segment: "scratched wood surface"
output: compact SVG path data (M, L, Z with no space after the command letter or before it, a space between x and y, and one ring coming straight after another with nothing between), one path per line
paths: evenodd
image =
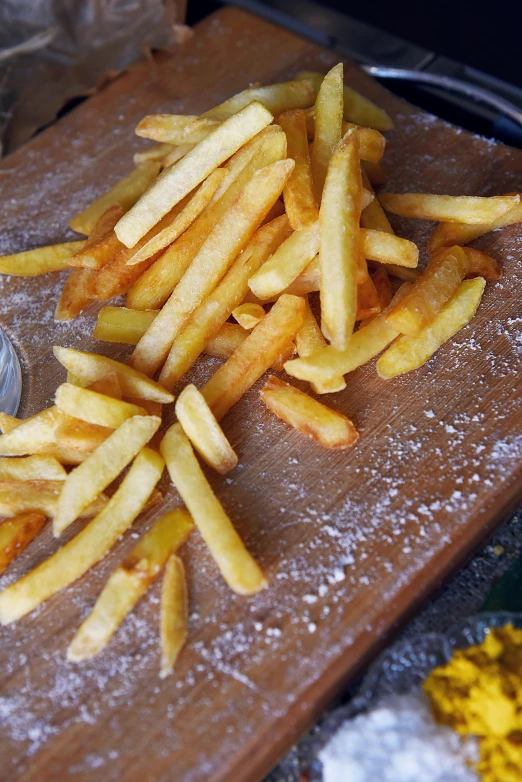
M347 390L328 401L354 419L362 435L356 450L343 454L325 452L289 429L262 406L256 385L222 422L240 457L240 466L227 478L212 478L221 500L268 576L270 589L250 600L231 595L195 533L183 552L190 585L190 639L173 677L161 683L158 677L158 583L148 594L99 658L79 666L65 662L65 649L112 569L134 542L130 533L98 567L25 619L0 631L0 739L3 781L46 782L67 779L93 781L257 782L319 713L331 697L389 637L390 628L419 605L521 499L522 449L521 230L517 225L485 237L476 244L502 260L505 279L489 287L476 319L421 370L389 382L379 380L372 365L350 375ZM132 134L142 114L159 111L199 113L255 81L271 83L306 67L326 71L337 56L239 10L226 9L203 21L173 56L138 65L8 159L1 166L0 252L12 252L72 237L65 224L71 216L131 168L133 151L146 145ZM385 159L389 175L388 190L489 195L522 189L522 153L476 138L404 104L348 65L347 80L396 116ZM128 349L99 343L91 337L95 308L71 324L57 324L51 318L63 276L54 274L34 279L6 278L1 281L1 322L11 334L23 361L25 387L21 415L30 415L48 404L65 373L52 358L52 344L71 345L125 359ZM57 546L46 530L4 575L2 584L11 583ZM396 231L424 245L429 224L397 219ZM164 478L165 502L134 525L140 532L178 499ZM210 375L219 362L206 358L190 375L198 384Z

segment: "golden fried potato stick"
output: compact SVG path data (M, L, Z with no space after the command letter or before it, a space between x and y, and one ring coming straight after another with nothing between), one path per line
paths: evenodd
M301 273L318 253L320 238L320 232L319 221L296 231L279 246L273 254L249 280L249 286L253 293L261 300L268 300L284 291Z
M253 102L225 121L212 133L197 145L172 167L168 169L127 213L120 220L115 229L119 240L128 247L132 247L168 212L211 173L248 141L272 121L273 115L259 103Z
M357 131L351 130L343 138L334 151L329 164L320 210L320 280L321 326L324 335L336 350L344 350L353 331L357 309L357 271L361 246L360 236L361 196L362 188Z
M477 276L483 277L487 281L499 281L502 277L502 269L498 261L486 254L473 248L465 247L462 248L468 259L469 263L469 270L466 277ZM438 254L443 252L448 248L440 247L432 255L433 259Z
M428 242L428 252L432 254L439 248L443 246L464 245L491 231L517 223L522 222L522 203L518 203L517 205L493 221L476 225L470 225L458 223L441 222L435 229ZM521 195L519 194L509 194L512 195Z
M66 479L67 474L64 468L57 459L52 456L41 454L15 458L0 458L0 480L18 480L22 481L39 480L53 480L57 481Z
M151 160L156 160L161 162L176 148L172 145L167 143L159 143L140 152L135 153L133 157L133 161L136 167L141 163Z
M307 135L305 113L299 109L294 109L278 115L275 120L285 132L287 141L287 156L295 161L295 167L286 184L283 193L286 212L290 224L295 231L304 228L318 221L319 211L315 197Z
M201 120L197 115L154 114L145 116L139 123L135 131L136 135L145 138L174 145L182 144L186 141L190 143L199 143L213 130L219 125L219 121Z
M361 219L361 226L367 228L385 232L386 233L394 234L392 227L378 199L374 198L375 199L362 210ZM372 186L364 169L361 170L363 186L371 192L374 193Z
M225 580L232 590L241 595L253 595L267 586L266 581L261 570L247 550L218 499L213 492L200 467L187 437L178 423L171 426L163 438L160 448L172 481L189 511L197 528L205 541ZM0 620L1 618L1 594L0 596Z
M63 480L33 480L29 481L11 480L0 481L0 516L11 517L26 511L38 511L52 517L56 516L59 496L64 484ZM107 496L102 492L93 499L80 515L81 518L94 515L107 504Z
M160 678L165 678L172 673L177 658L186 641L188 634L188 600L186 579L182 560L172 553L166 563L162 586L160 616L161 660Z
M342 135L343 105L343 65L340 63L331 69L321 82L315 104L314 140L312 145L311 162L315 193L317 201L320 204L331 156Z
M266 312L262 305L255 303L243 303L233 309L231 314L238 323L246 330L250 330L256 326L265 317Z
M132 610L158 576L172 553L176 551L187 539L194 525L187 511L179 508L159 518L108 579L91 612L81 625L67 651L67 660L79 662L97 655L107 644L124 619Z
M60 549L19 580L0 593L0 624L6 625L29 613L54 594L68 586L104 557L117 540L132 524L146 504L162 474L164 466L163 459L155 452L147 448L139 453L126 476L108 503L88 525Z
M300 79L266 86L257 86L248 88L230 98L223 103L204 113L201 118L215 119L222 121L234 115L253 101L257 101L267 108L273 115L292 109L304 108L313 104L315 99L317 90L311 80Z
M272 364L279 355L286 349L302 326L305 307L304 300L296 296L282 295L277 301L264 319L252 331L234 353L205 384L201 391L217 420L220 420Z
M191 384L186 386L180 394L176 402L175 411L183 430L202 459L211 467L221 474L225 474L237 466L238 458L203 396L195 386Z
M412 242L381 230L376 230L368 228L360 228L361 240L361 247L364 257L368 260L373 260L387 264L393 264L410 268L417 268L419 254L418 247Z
M327 344L309 304L308 298L305 293L303 297L305 304L303 323L300 329L296 334L295 341L299 357L305 357L312 354ZM311 384L314 391L319 394L326 393L334 393L342 390L347 387L342 375L327 382Z
M367 319L376 315L382 310L380 299L375 285L370 275L365 281L357 286L357 305L356 320L358 321Z
M90 235L98 220L109 207L118 204L125 210L131 208L147 189L159 173L161 165L160 161L148 160L136 167L128 176L117 182L115 186L101 196L84 210L69 221L69 225L73 230L86 235Z
M55 402L58 409L71 416L86 422L109 428L116 429L125 421L133 416L147 415L146 410L142 407L119 400L93 390L66 383L58 387L55 394Z
M342 122L341 137L345 135L348 130L355 129L358 131L361 161L372 166L378 166L381 159L384 153L386 142L385 138L378 131L352 123L346 122ZM309 109L304 112L308 140L313 142L315 135L315 109Z
M114 399L121 400L122 396L121 387L116 373L112 368L101 378L88 385L88 389L113 398ZM83 387L80 382L73 382L72 385ZM66 382L70 382L68 378Z
M472 319L480 303L486 283L485 279L476 276L476 278L462 282L452 296L436 314L432 320L413 336L401 336L379 358L376 365L377 372L381 378L389 379L417 368L425 364L442 344L453 336Z
M131 358L131 365L148 375L153 375L163 364L177 335L191 314L213 290L230 267L238 254L248 243L273 204L278 198L293 167L293 161L287 159L258 170L211 233L158 316L135 348ZM164 377L160 376L160 382L164 384Z
M3 434L8 433L19 426L21 422L21 420L0 411L0 428Z
M359 435L353 423L345 416L338 412L334 411L305 393L271 375L260 393L262 400L273 413L295 429L309 437L325 448L336 450L345 450L352 447L359 440Z
M55 433L60 420L60 413L54 406L25 420L19 422L7 433L0 436L0 454L6 456L23 456L37 453L56 442Z
M0 274L5 274L19 276L35 276L50 272L63 270L68 268L68 262L73 255L81 250L85 243L84 241L74 241L37 248L10 255L0 256Z
M388 211L402 216L453 223L479 224L490 223L504 215L520 203L520 195L508 196L480 197L468 196L451 196L420 194L400 194L382 193L378 196L382 206Z
M0 522L0 575L4 573L8 566L29 544L39 533L44 527L46 522L46 518L45 514L35 511L29 511L18 515L12 518L4 520Z
M115 235L114 227L124 213L123 209L119 204L115 204L106 211L99 219L91 235L82 249L69 259L68 266L95 269L100 269L110 261L123 247Z

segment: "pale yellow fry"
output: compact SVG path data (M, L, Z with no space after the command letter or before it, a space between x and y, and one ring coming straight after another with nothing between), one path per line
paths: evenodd
M161 443L160 449L166 463L171 479L188 509L196 525L218 566L225 580L233 591L245 595L255 594L267 585L262 572L244 545L219 501L214 494L199 465L188 439L179 424L175 424L169 428Z
M203 351L206 354L217 357L225 358L229 358L232 354L246 338L249 333L238 324L224 323L219 330L205 345Z
M485 234L496 229L511 225L522 221L522 203L520 203L492 222L475 225L469 225L458 223L440 223L435 229L428 242L428 250L430 254L440 247L445 246L464 245Z
M58 387L55 396L55 402L58 409L67 414L86 422L116 429L125 421L134 416L142 416L147 414L144 408L122 401L92 390L65 383Z
M97 562L102 559L118 539L131 525L145 505L161 476L164 466L163 459L151 449L144 449L136 458L128 473L115 493L102 511L80 532L54 554L0 594L0 623L6 625L29 613L55 593L66 587L89 570Z
M145 260L170 245L188 228L207 206L218 187L224 179L227 173L226 169L220 168L212 172L200 186L181 212L175 216L172 222L152 238L133 255L127 261L127 265L133 265Z
M329 163L334 149L341 139L343 115L343 65L339 62L324 78L320 86L315 103L315 129L311 157L312 171L317 202L320 203Z
M84 508L88 506L92 499L110 484L149 441L158 429L162 419L152 416L135 416L128 419L105 440L85 461L69 474L63 485L59 500L58 511L53 524L53 529L55 536L59 535L74 521Z
M203 396L193 384L186 386L177 399L175 409L177 417L185 433L200 456L207 464L221 474L225 474L237 466L238 458Z
M117 400L121 400L122 397L121 388L116 372L111 369L100 379L88 385L89 390L94 391ZM83 387L82 384L78 382L73 382L72 385Z
M286 211L290 223L295 230L306 227L318 220L319 213L315 198L306 126L305 113L301 110L297 109L282 113L276 117L276 121L282 128L286 135L287 140L288 156L295 161L295 167L285 186L283 194Z
M320 270L321 330L336 350L344 350L353 331L357 310L357 271L359 263L360 242L361 191L362 187L357 132L353 130L348 132L334 151L328 169L320 210Z
M198 144L171 168L165 170L164 174L116 225L115 230L119 240L128 247L133 247L162 217L236 151L272 121L273 115L260 104L253 102L227 120L205 139Z
M3 434L8 433L19 426L21 422L21 420L0 411L0 428Z
M299 357L306 357L314 353L327 344L309 304L308 297L304 295L305 307L302 327L297 333L295 339L296 346ZM339 392L346 387L346 383L342 375L332 379L333 380L311 384L314 391L319 394Z
M342 351L338 351L329 346L320 349L306 358L299 358L285 362L284 369L288 374L299 379L317 383L326 382L341 375L345 375L371 360L383 350L399 335L398 331L387 324L386 316L411 287L407 282L399 290L390 304L383 312L376 316L365 326L353 334L346 349Z
M12 518L3 520L0 524L0 575L4 573L9 564L20 554L39 533L43 528L47 520L45 514L35 511L30 511L18 515Z
M369 260L373 260L383 263L389 263L411 268L415 268L418 264L418 258L419 254L418 247L412 242L381 230L375 230L368 228L361 228L361 248L363 256Z
M439 347L468 323L473 317L480 303L486 282L483 278L479 277L462 282L455 293L430 322L414 336L400 336L377 361L376 368L380 377L388 379L420 367L427 362Z
M289 109L304 108L313 104L316 96L316 90L312 82L305 80L298 80L263 86L251 87L235 95L223 103L204 113L201 118L224 120L231 116L253 101L258 101L262 104L273 114L278 114Z
M30 481L8 480L0 481L0 516L9 517L27 511L40 511L51 517L56 517L59 496L63 486L63 479L59 480L34 480ZM92 516L105 506L108 498L101 492L81 513L81 517Z
M126 210L133 206L152 183L160 171L161 163L156 160L148 160L138 166L126 177L121 180L112 188L91 204L84 210L69 221L69 225L73 230L83 234L90 235L97 221L109 207L118 204Z
M319 221L295 232L279 246L275 252L250 279L249 286L253 293L261 300L266 300L282 292L294 281L316 255L319 249L320 234Z
M45 455L34 455L30 456L17 458L0 458L0 480L18 480L22 481L39 480L64 480L67 474L63 466L53 456Z
M85 385L89 385L104 376L108 370L114 370L117 374L121 389L123 395L146 399L164 404L174 401L174 396L156 382L132 368L115 360L92 353L83 352L75 349L55 346L53 350L56 359L68 370L80 378Z
M166 143L159 143L140 152L135 153L133 157L133 161L136 167L137 166L144 162L151 160L162 162L174 149L173 145Z
M63 270L69 268L67 260L81 250L86 243L83 241L74 241L32 249L12 255L0 256L0 274L5 274L19 276L35 276L50 272Z
M264 319L252 331L234 353L217 371L203 387L201 391L217 420L220 420L272 364L276 359L289 345L302 325L305 303L301 298L282 294Z
M161 658L160 678L165 678L172 673L177 658L186 641L188 633L188 600L186 579L183 564L180 558L173 554L167 560L162 584L160 616Z
M386 233L394 234L393 229L378 199L374 197L374 200L363 209L361 216L361 227L382 231ZM365 188L374 194L372 186L364 169L361 169L362 181Z
M153 114L145 116L136 127L136 135L157 141L175 145L184 143L186 137L188 143L197 143L207 136L219 123L208 120L202 122L197 115ZM188 129L193 129L190 135L194 137L189 139ZM197 131L204 131L203 133Z
M97 600L92 611L80 627L67 651L67 659L78 662L93 657L105 647L116 630L159 575L170 555L184 543L193 527L190 515L184 510L178 508L160 518L125 558L119 567L112 573Z
M195 144L181 144L173 147L172 151L167 154L164 158L162 162L163 168L168 168L176 163L194 148Z
M499 218L520 203L520 195L487 197L452 196L421 194L394 194L386 193L379 196L380 203L386 210L401 216L446 222L474 224L489 223Z
M0 437L0 454L7 456L22 456L35 453L55 442L55 435L59 422L60 414L54 406L24 421L19 422L15 428Z
M265 317L266 313L264 309L260 304L254 303L243 303L232 310L232 315L239 324L245 329L250 330L253 328Z
M238 253L245 247L282 191L284 185L293 167L293 160L280 161L257 171L236 200L210 234L158 316L138 344L131 358L132 366L146 374L153 375L164 362L178 333L194 309L211 293L233 262ZM164 378L160 375L160 383L164 383Z

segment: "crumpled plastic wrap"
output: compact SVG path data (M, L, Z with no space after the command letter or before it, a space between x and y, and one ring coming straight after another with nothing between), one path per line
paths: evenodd
M0 139L4 155L20 146L38 130L52 122L63 107L73 99L90 94L100 88L139 58L156 49L170 49L191 33L184 25L186 0L0 0Z

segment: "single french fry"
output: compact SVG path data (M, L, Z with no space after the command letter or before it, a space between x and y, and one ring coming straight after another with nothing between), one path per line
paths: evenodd
M264 309L260 304L252 303L243 303L232 310L232 315L239 324L245 329L250 330L253 328L265 317L266 313Z
M394 123L387 113L368 99L351 88L345 85L343 89L343 111L345 120L382 131L390 130L394 127ZM296 79L306 79L312 82L317 90L319 89L324 77L322 73L304 71L298 73Z
M389 221L382 208L379 201L376 198L362 210L361 219L361 227L382 231L387 233L394 234L394 232ZM366 174L364 169L362 169L362 182L366 189L373 193L373 189Z
M177 399L175 409L177 417L185 433L200 456L207 464L221 474L225 474L237 466L238 458L203 396L193 384L185 387Z
M317 383L321 383L351 372L369 361L380 353L398 336L399 332L387 323L386 316L396 304L412 287L406 282L397 292L389 307L375 317L365 326L354 333L344 351L337 351L331 345L320 349L305 358L300 358L286 362L284 368L288 374L299 379Z
M229 358L234 352L245 340L249 332L237 324L228 323L224 323L217 332L207 343L204 347L203 352L211 356L223 358Z
M173 145L166 143L159 143L140 152L135 153L133 157L134 166L137 166L144 162L151 160L162 162L175 148Z
M160 678L165 678L172 672L177 658L186 641L188 633L188 601L186 580L182 560L172 553L166 563L162 586L160 616L161 658Z
M148 160L136 167L128 176L121 180L112 188L101 196L84 210L69 221L69 225L73 230L83 234L90 235L97 221L109 207L118 204L125 210L131 208L153 182L159 172L161 164L155 160Z
M386 269L384 266L380 266L371 276L371 277L379 298L380 306L381 311L388 307L393 297L393 292L390 278Z
M132 247L171 209L237 150L272 121L273 115L259 103L254 102L223 122L214 132L197 145L172 167L165 170L164 174L121 219L115 228L118 238L128 247Z
M204 385L201 391L217 420L221 419L271 365L295 337L302 325L305 306L303 299L294 296L282 295L277 301L264 319L252 331L235 352Z
M376 368L380 377L388 379L420 367L427 362L439 347L468 323L473 317L479 305L487 281L480 277L462 282L452 296L437 313L431 321L413 336L400 336L377 361Z
M285 290L299 275L316 255L319 249L320 235L319 221L297 231L296 231L278 247L274 253L250 279L249 286L253 293L261 300L267 300Z
M163 158L162 163L163 168L169 168L177 162L182 158L189 152L194 148L195 144L190 144L187 143L174 146L170 152Z
M58 387L55 396L55 402L58 409L67 414L84 421L101 426L116 429L125 421L133 416L146 415L146 411L142 407L115 399L92 390L65 383Z
M235 95L223 103L204 113L201 117L223 121L235 114L253 101L258 101L273 114L278 114L291 109L304 108L313 104L316 96L316 90L312 82L308 80L296 80L265 86L251 87Z
M107 427L89 423L61 412L59 410L60 415L55 433L56 444L66 449L67 452L76 452L85 456L85 457L94 451L109 437L113 430Z
M357 285L356 280L360 249L361 181L357 131L352 130L347 133L334 151L328 169L320 210L320 270L321 327L324 335L337 350L344 350L354 329L357 309Z
M447 249L432 258L411 289L387 317L387 323L401 333L413 335L419 332L421 328L430 322L436 314L457 289L469 270L469 260L461 247L455 246Z
M315 198L310 156L307 138L306 121L304 112L298 108L278 115L276 121L286 134L287 142L287 156L295 161L295 167L286 184L283 193L286 211L290 224L295 231L317 222L319 215L317 203Z
M291 295L302 295L318 291L320 287L320 264L319 255L313 259L299 276L284 292Z
M76 662L91 658L100 652L107 644L124 619L146 592L149 586L156 580L171 554L185 542L193 527L191 517L185 510L178 508L160 518L125 558L119 567L112 573L97 600L92 611L80 627L67 651L67 659Z
M57 481L66 479L67 474L63 466L53 456L37 454L31 456L16 458L0 458L0 480L18 480L22 481L39 480L53 480Z
M341 139L343 114L343 65L340 63L331 69L322 81L317 95L314 111L315 115L314 138L311 157L312 170L316 199L320 203L329 163L334 149Z
M93 333L93 337L104 341L136 345L158 314L159 310L138 310L113 306L106 306L99 311L96 324Z
M381 230L376 230L368 228L361 228L361 247L363 255L366 259L388 264L390 263L411 268L415 268L418 263L418 247L412 242Z
M162 419L151 416L135 416L128 419L105 440L85 461L69 474L63 485L58 504L58 510L53 523L54 536L60 535L90 503L94 497L106 488L122 471L148 442L159 428Z
M520 195L486 197L452 196L417 194L398 194L382 193L379 197L382 206L388 211L402 216L453 223L479 224L490 223L508 212L520 203Z
M497 281L502 279L502 268L497 260L482 252L473 248L465 247L462 248L468 259L469 263L469 270L466 277L478 276L482 277L488 281ZM433 259L438 254L445 251L446 247L439 247L432 255Z
M349 129L356 129L358 132L360 148L360 160L371 165L378 165L384 153L386 141L382 134L373 129L348 122L342 122L341 131L341 138ZM307 137L309 141L313 141L315 137L315 109L309 109L304 113L307 132Z
M3 434L7 434L8 433L19 426L21 422L21 420L15 417L2 412L0 412L0 428Z
M127 295L127 306L138 309L153 309L162 307L217 224L235 202L241 192L257 170L283 159L286 155L286 137L283 133L270 126L259 133L227 162L228 175L214 195L214 200L205 211L187 230L141 277L134 285Z
M366 281L357 286L357 305L356 320L360 321L374 316L382 310L380 299L375 285L371 277L368 277Z
M188 509L200 533L205 541L225 580L234 592L244 595L252 595L264 588L266 584L262 571L248 552L219 501L213 492L200 467L188 439L179 424L173 424L166 433L161 443L160 450L165 460L170 477ZM0 596L0 620L1 618L1 594Z
M174 401L174 396L156 382L128 366L110 358L92 353L84 352L75 349L55 346L53 350L54 355L61 365L80 378L85 385L89 385L105 376L110 369L116 372L123 396L131 396L141 399L146 399L164 404Z
M9 432L0 436L0 454L4 456L24 456L38 453L55 442L55 434L60 418L59 412L54 406L23 421L17 421L16 427L12 428Z
M68 262L68 266L96 269L102 268L105 264L109 262L122 247L113 230L115 225L124 213L124 209L117 203L106 210L97 222L91 234L81 250L71 257Z
M458 223L441 222L435 229L428 242L428 252L432 255L437 248L444 246L464 245L491 231L517 223L522 221L522 203L518 203L517 205L493 221L475 225L469 225ZM521 195L516 193L511 195Z
M0 516L10 517L28 511L39 511L50 517L56 516L59 496L64 483L63 479L59 480L33 480L29 481L11 480L0 481ZM83 518L94 515L107 504L107 496L101 491L84 509L79 516Z
M230 269L215 289L199 307L195 309L174 341L163 369L163 378L168 377L169 386L175 384L185 373L203 351L209 352L213 355L226 355L223 353L216 353L214 344L223 333L223 329L230 330L231 324L226 324L227 319L235 308L242 302L248 289L248 280L252 275L289 235L291 230L286 217L282 216L258 229L245 249L235 260ZM236 329L236 348L245 337L240 337Z
M345 416L329 408L305 393L271 375L260 393L262 400L273 413L298 431L310 437L325 448L336 450L344 450L352 447L357 442L359 435L353 423Z
M194 115L153 114L155 115L146 115L139 123L135 131L136 135L163 143L178 145L184 143L185 139L185 130L192 127L192 131L193 139L187 139L188 143L197 143L207 136L210 131L214 129L219 123L210 121L202 124L200 118ZM197 134L197 129L206 129L206 132ZM195 123L199 123L194 127Z
M70 273L63 287L54 315L55 320L64 321L75 319L90 303L92 299L93 287L96 277L96 271L92 269L75 268Z
M46 515L37 511L29 511L18 515L0 522L0 576L4 573L8 566L29 544L39 533L45 525L46 521Z
M20 276L35 276L50 272L63 270L68 268L68 261L76 253L81 250L84 245L84 241L74 241L37 248L10 255L0 256L0 274L4 274Z
M327 344L314 315L311 309L307 296L304 296L305 306L303 323L295 338L296 346L299 357L305 357L315 352ZM342 390L347 386L342 375L341 375L327 382L311 384L314 391L319 394L328 393L334 393Z
M107 504L87 526L60 549L19 580L0 593L0 624L6 625L29 613L55 593L66 587L89 570L97 562L102 559L122 534L127 530L146 504L163 471L164 463L160 455L149 449L143 449L137 456L125 478Z
M257 171L236 200L211 233L158 316L137 345L131 358L132 366L146 374L153 375L164 362L177 335L189 316L214 289L233 262L238 253L245 247L273 204L278 198L293 167L293 161L287 160L278 162ZM164 377L160 375L160 383L164 383Z
M121 389L117 374L112 368L101 378L88 385L89 389L113 398L114 399L121 400L122 396ZM72 385L78 386L82 386L82 384L78 382L73 382ZM68 384L70 382L68 378L67 380Z

